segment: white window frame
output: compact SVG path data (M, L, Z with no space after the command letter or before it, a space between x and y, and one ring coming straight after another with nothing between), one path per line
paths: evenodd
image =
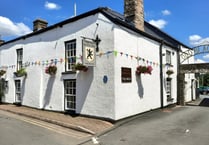
M76 41L75 39L67 42L65 42L65 56L66 60L65 63L66 61L65 68L66 66L66 71L73 71L73 66L76 62Z
M15 80L15 102L21 102L22 101L21 90L21 80Z
M17 54L17 70L20 70L23 66L23 49L21 48L16 50Z
M171 58L171 51L167 50L166 51L166 64L171 64L172 63Z
M76 110L76 80L74 79L70 80L65 80L64 83L64 90L65 106L65 110L69 110L74 111Z
M171 99L172 97L172 80L170 79L168 80L166 80L166 93L167 99Z

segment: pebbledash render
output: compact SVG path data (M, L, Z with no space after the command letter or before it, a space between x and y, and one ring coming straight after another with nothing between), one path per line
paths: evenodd
M124 0L125 15L120 14L108 8L99 8L66 20L48 27L47 22L40 19L34 21L34 31L31 33L6 42L1 41L0 48L0 70L7 71L1 77L4 82L4 96L1 101L8 103L14 103L36 108L41 109L73 113L109 119L113 120L117 120L147 111L163 107L177 103L177 76L178 58L181 46L187 49L185 45L143 20L143 0ZM174 74L168 75L166 70L172 70ZM24 75L18 75L19 71L25 71ZM192 96L188 94L187 101L191 100ZM190 75L189 80L193 79L194 75Z

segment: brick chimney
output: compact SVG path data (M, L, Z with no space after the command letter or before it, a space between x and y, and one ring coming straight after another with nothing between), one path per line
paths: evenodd
M33 21L33 30L34 32L47 27L48 23L47 21L40 19L36 19L38 20Z
M143 0L124 0L124 15L127 21L130 21L134 23L135 27L139 29L140 30L144 31L144 7Z
M5 41L0 39L0 45L4 43Z

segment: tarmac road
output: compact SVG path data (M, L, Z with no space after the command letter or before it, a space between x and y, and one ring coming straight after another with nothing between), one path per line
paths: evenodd
M100 136L99 135L97 140L99 145L209 145L209 107L191 106L186 106L184 107L177 107L170 109L159 110L143 114L138 116L115 125L115 129L104 134ZM98 143L90 141L83 144L84 145L92 145Z
M30 118L21 116L3 111L0 111L0 145L75 145L82 141L91 135L87 134L73 130L64 128L53 124Z

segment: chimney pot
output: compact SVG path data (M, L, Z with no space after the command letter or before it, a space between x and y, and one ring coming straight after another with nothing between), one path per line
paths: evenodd
M144 7L143 0L124 0L124 15L127 21L133 22L136 28L140 29L140 30L144 31Z
M35 19L37 20L33 21L33 30L34 32L47 27L48 23L47 21L40 19Z

